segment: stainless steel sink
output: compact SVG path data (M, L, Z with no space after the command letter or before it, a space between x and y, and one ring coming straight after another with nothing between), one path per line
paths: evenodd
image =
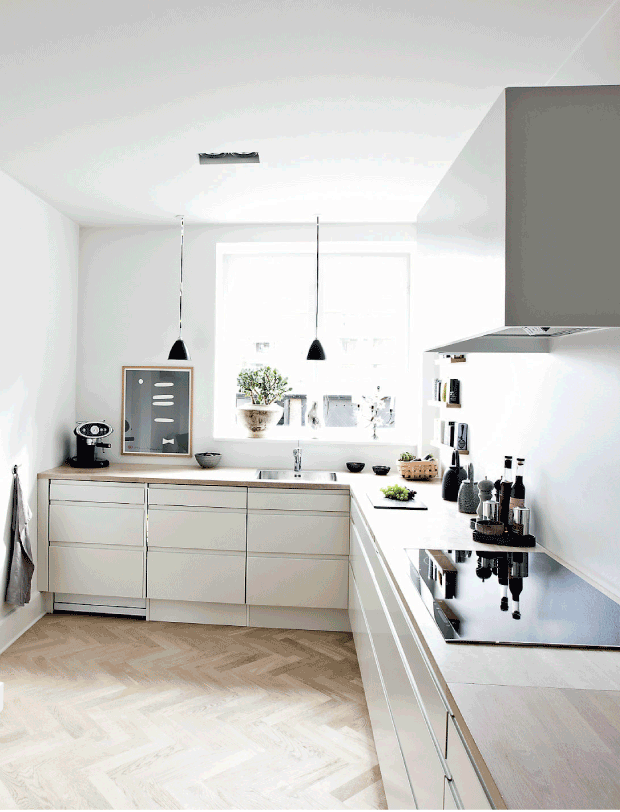
M330 482L337 481L336 473L323 471L307 471L295 472L291 470L269 470L261 469L257 471L257 479L264 480L295 481Z

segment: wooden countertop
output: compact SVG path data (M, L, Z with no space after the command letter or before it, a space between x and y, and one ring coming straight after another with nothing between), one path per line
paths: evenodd
M367 493L403 480L398 476L378 477L372 473L337 472L336 483L265 481L256 479L255 469L201 469L197 465L111 464L107 469L85 470L64 465L39 474L40 478L206 485L292 488L349 489L356 500L388 568L454 714L497 805L518 809L620 808L620 652L530 647L446 644L410 580L406 548L478 549L507 550L511 548L473 543L468 516L459 513L455 504L442 501L439 481L407 483L428 506L429 511L379 510L372 506Z

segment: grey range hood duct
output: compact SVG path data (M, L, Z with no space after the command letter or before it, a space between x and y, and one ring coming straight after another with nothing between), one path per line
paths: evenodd
M421 281L419 294L441 300L430 316L421 314L428 352L549 352L553 338L620 326L620 244L618 238L617 210L620 187L620 86L506 88L447 172L419 214L417 222L418 259Z

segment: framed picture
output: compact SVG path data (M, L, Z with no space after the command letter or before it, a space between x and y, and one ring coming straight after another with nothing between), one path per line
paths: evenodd
M122 426L121 453L129 455L172 456L192 456L193 367L149 367L123 366L122 371Z

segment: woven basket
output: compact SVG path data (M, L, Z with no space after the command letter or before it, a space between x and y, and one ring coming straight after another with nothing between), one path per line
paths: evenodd
M438 463L434 460L424 460L420 461L396 461L397 469L403 478L407 480L426 480L434 478L438 476Z

